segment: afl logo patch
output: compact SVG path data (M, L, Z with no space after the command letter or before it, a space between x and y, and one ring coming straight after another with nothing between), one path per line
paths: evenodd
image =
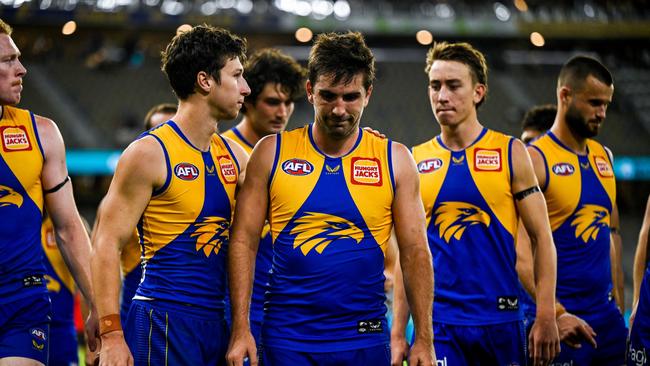
M611 166L606 158L599 156L595 156L594 158L594 162L597 170L600 176L606 178L613 177L614 175L613 171L611 167Z
M351 182L354 184L361 185L382 186L382 179L381 168L379 160L375 158L366 158L356 157L352 158L351 165L352 170L351 173Z
M237 179L237 174L236 167L232 159L228 156L220 156L217 158L219 164L222 177L225 182L231 184L236 183Z
M301 159L293 158L283 162L281 167L284 172L290 175L297 176L303 176L312 173L314 168L312 164L308 161Z
M419 173L424 174L433 172L439 169L443 166L443 162L442 160L438 158L433 158L435 159L429 159L422 161L417 164L417 166Z
M572 175L575 171L575 169L571 164L563 162L562 162L554 165L553 164L552 170L555 175L564 176L568 176Z
M23 151L28 151L32 149L31 145L26 128L23 126L6 126L1 128L3 150L6 152Z
M474 152L474 169L477 171L492 171L497 172L502 170L501 161L501 148L493 149L481 149L477 148Z
M174 174L182 180L189 181L195 180L199 175L199 171L197 167L192 164L188 163L178 163L174 168Z

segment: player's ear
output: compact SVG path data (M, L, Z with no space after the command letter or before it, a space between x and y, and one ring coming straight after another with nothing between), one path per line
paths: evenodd
M212 86L216 82L213 77L206 72L204 71L200 71L197 73L196 80L196 87L200 93L205 95L209 93Z
M311 80L307 80L305 85L305 89L309 102L313 104L314 103L313 94L313 87L310 81Z

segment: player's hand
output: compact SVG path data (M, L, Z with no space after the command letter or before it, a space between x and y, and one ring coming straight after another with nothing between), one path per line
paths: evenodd
M257 350L254 338L248 328L246 331L233 331L233 332L226 356L228 366L243 366L244 360L247 358L250 362L250 366L258 366Z
M99 349L101 349L101 341L100 343L95 351L91 351L88 346L87 341L84 347L85 347L85 357L84 362L86 366L98 366L99 364Z
M387 138L386 137L386 135L370 127L363 127L363 131L364 130L371 133L372 134L383 139Z
M408 360L408 364L411 366L432 366L436 365L436 358L434 349L433 344L430 340L424 341L419 341L416 339L409 353Z
M559 333L556 321L553 316L545 317L537 316L530 333L529 338L529 343L530 355L533 360L533 366L544 366L549 365L554 358L560 353L560 340Z
M596 340L595 341L596 333L589 324L580 318L570 313L564 313L557 318L557 322L560 338L560 340L574 348L580 348L582 340L585 340L591 344L595 348L597 347Z
M104 334L101 338L101 349L99 353L99 366L130 366L134 365L134 361L130 351L124 339L123 331L114 331Z
M391 340L390 344L391 350L391 366L402 366L404 361L406 361L408 356L409 346L404 336L395 335L391 335Z
M86 319L84 326L85 337L89 350L93 352L98 350L97 343L99 336L99 324L96 310L93 308L91 308Z

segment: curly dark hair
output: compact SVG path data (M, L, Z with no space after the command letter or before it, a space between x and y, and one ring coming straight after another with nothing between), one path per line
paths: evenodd
M319 76L324 75L332 75L334 83L342 82L346 84L350 82L358 73L362 73L364 78L363 83L365 89L368 90L372 84L375 78L375 62L373 54L365 42L360 32L349 32L341 34L333 33L326 33L318 35L311 50L308 63L308 77L311 84L315 84Z
M556 105L550 104L545 105L539 105L533 107L526 112L521 123L523 131L524 130L532 129L543 133L552 127L557 111Z
M259 50L253 53L247 60L244 70L244 76L251 90L250 95L246 96L246 101L254 104L267 83L278 84L283 92L287 94L290 100L294 102L304 93L304 82L306 75L306 71L299 63L289 56L276 49L267 48ZM241 109L242 113L246 112L245 104Z
M427 76L435 60L448 61L455 61L468 65L473 82L485 85L486 89L486 93L481 101L476 104L477 109L487 98L488 80L488 69L486 60L483 54L478 50L468 43L458 43L436 42L430 49L427 54L426 61L425 72Z
M219 83L220 79L220 71L229 60L239 57L240 61L245 62L246 40L239 37L226 30L204 24L199 26L195 26L191 30L177 34L162 53L162 62L161 69L166 75L174 92L179 99L184 100L195 92L196 75L201 71L208 73Z

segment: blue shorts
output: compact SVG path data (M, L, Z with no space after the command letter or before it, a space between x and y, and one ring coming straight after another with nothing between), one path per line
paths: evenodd
M213 311L203 311L196 308L164 301L149 301L133 300L128 316L125 331L126 340L133 356L135 365L226 365L225 356L229 339L229 332L227 324L223 318L223 312Z
M10 303L0 305L0 358L11 357L22 357L35 360L48 365L48 356L50 333L51 311L51 304L47 293L38 295L20 299Z
M312 366L354 366L361 365L384 366L390 366L390 344L385 344L377 346L346 351L326 352L302 352L298 350L293 350L275 347L260 347L259 351L260 359L259 366L284 366L289 365Z
M49 363L51 365L56 365L67 366L78 365L78 350L77 333L73 323L69 324L53 324L50 326Z
M495 365L526 366L527 346L525 332L525 324L521 321L506 323L478 326L467 326L433 323L434 339L434 345L438 364L453 366Z
M595 348L586 341L582 343L580 348L572 348L565 343L561 343L561 352L550 366L567 364L576 366L587 365L601 365L605 366L614 365L623 365L625 361L627 330L623 316L617 312L615 316L608 319L600 319L601 321L587 321L597 334L596 338L597 348Z
M646 335L644 336L635 322L632 327L626 353L627 361L627 366L646 366L650 364L648 358L650 355L650 338Z

